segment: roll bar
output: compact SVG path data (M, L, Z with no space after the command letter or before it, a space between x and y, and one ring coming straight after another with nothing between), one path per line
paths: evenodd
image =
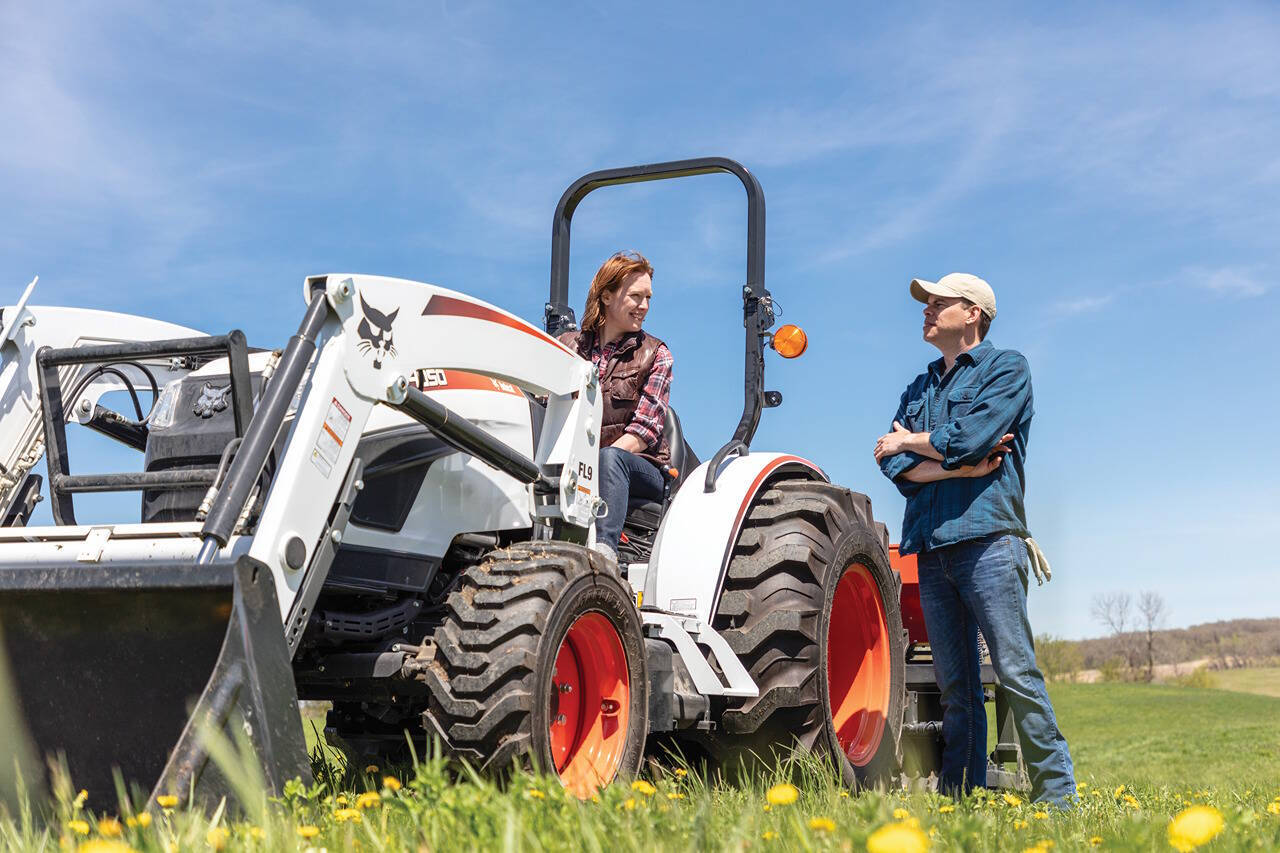
M571 220L575 210L587 194L602 187L715 173L727 173L738 177L746 190L748 206L746 281L743 290L744 327L746 332L745 347L744 410L739 423L726 447L738 443L749 447L765 403L763 384L763 336L775 321L771 297L765 286L765 201L760 182L740 163L725 157L706 157L597 171L584 175L568 187L557 205L553 221L550 297L545 308L545 328L552 335L576 328L576 316L568 303ZM714 488L713 478L708 484L710 490Z

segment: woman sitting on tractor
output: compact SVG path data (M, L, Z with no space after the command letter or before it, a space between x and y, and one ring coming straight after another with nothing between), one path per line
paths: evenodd
M598 368L603 400L600 461L600 492L608 511L597 523L597 549L616 560L619 541L630 499L661 501L664 490L664 473L670 463L670 451L663 430L668 405L673 363L671 352L661 340L641 329L652 298L652 265L637 252L619 252L608 258L595 274L588 293L580 331L563 333L559 338Z

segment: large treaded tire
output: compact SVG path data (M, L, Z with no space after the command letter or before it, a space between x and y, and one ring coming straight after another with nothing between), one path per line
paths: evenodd
M601 785L638 773L648 728L648 679L641 622L630 590L618 576L614 564L585 547L559 542L520 543L492 553L482 564L464 570L459 588L448 596L446 620L434 633L434 656L419 671L429 690L428 708L423 714L424 728L439 739L446 751L486 773L500 773L515 763L550 772L558 772L551 729L573 696L564 690L565 673L556 677L557 659L571 630L588 623L595 633L587 633L591 648L615 643L610 630L617 632L618 661L625 655L626 677L617 679L626 707L609 730L608 722L598 723L613 733L624 727L625 740L613 739L608 747L617 758L607 761L612 777L598 780ZM571 789L582 785L566 765L562 778ZM585 698L589 673L576 691ZM560 732L559 755L564 757L564 735ZM597 707L583 710L586 715L599 712ZM582 797L591 792L584 789L573 791Z
M750 765L762 760L769 763L796 746L833 759L847 785L860 786L889 782L897 771L905 695L904 636L899 609L899 580L890 567L884 526L874 521L868 497L825 482L795 479L772 482L750 508L733 552L714 623L761 689L757 698L731 700L722 716L722 734L715 739L723 757ZM830 657L844 650L828 648L833 605L846 573L872 611L865 635L875 643L864 658L875 661L876 672L858 683L879 697L885 711L865 712L838 732L833 718ZM864 663L836 659L836 680L858 678ZM864 629L837 624L836 633L843 640ZM844 615L869 612L848 607L849 591L840 598ZM840 737L852 745L847 756ZM859 735L850 739L850 725Z

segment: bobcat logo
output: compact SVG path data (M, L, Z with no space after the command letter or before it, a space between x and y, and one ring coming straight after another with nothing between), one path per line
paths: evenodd
M380 370L384 357L397 355L393 343L392 326L398 314L398 308L389 314L385 314L368 305L361 295L360 300L364 316L357 330L360 340L357 345L358 350L363 354L373 353L373 367Z
M200 395L194 404L193 413L203 419L211 418L215 414L225 410L228 405L228 397L231 386L218 387L206 382L202 388Z

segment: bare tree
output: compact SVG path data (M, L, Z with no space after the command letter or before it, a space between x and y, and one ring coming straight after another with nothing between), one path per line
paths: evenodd
M1154 678L1154 666L1156 633L1162 626L1167 614L1167 609L1165 601L1159 593L1154 591L1145 591L1140 594L1137 609L1140 623L1145 636L1145 645L1147 664L1146 680L1150 683Z
M1130 671L1137 670L1137 659L1133 646L1126 634L1130 629L1133 612L1133 604L1131 596L1125 591L1116 593L1096 594L1092 600L1091 613L1094 619L1111 631L1117 650L1124 656Z

